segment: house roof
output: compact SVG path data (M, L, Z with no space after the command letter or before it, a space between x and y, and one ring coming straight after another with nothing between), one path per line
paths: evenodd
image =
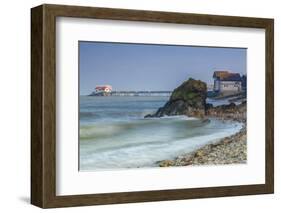
M94 88L97 89L104 89L109 88L107 89L112 89L112 86L108 85L98 85Z
M241 77L239 73L233 73L226 71L215 71L213 75L214 78L218 78L219 80L226 81L241 81Z

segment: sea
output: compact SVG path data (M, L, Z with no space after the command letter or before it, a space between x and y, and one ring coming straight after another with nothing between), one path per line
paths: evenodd
M144 118L145 115L154 113L168 101L169 96L80 96L80 104L79 123L80 129L79 152L79 171L86 171L107 170L137 168L144 168L157 167L160 160L172 159L182 154L191 152L207 144L212 143L220 139L238 132L242 128L242 124L234 122L211 119L208 121L186 116L170 116L158 118Z

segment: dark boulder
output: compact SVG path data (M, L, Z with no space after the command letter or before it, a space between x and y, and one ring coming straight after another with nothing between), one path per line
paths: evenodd
M227 104L214 107L210 107L206 108L206 114L207 116L216 117L224 119L230 119L242 122L246 122L247 114L247 102L242 102L241 104L237 105L234 103Z
M159 108L155 114L144 116L147 117L157 117L177 115L186 115L192 117L205 117L205 112L206 100L207 88L206 83L199 80L195 80L190 78L179 86L173 91L169 100L163 107Z

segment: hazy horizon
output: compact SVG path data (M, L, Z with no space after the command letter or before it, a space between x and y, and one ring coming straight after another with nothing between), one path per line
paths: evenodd
M79 41L79 55L80 95L87 95L94 91L96 85L110 84L114 90L131 91L145 90L150 91L171 91L181 84L181 83L189 78L199 79L211 85L213 80L212 76L215 70L226 70L242 74L246 74L246 60L247 48L241 48L202 47L192 46L161 45L151 44L136 44L103 42L93 42Z

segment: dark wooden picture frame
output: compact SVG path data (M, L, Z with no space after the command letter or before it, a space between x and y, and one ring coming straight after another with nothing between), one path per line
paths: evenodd
M55 5L42 5L31 9L31 119L31 204L44 208L75 206L108 204L171 200L197 198L262 194L274 193L274 75L274 19L239 17L162 12L88 7ZM265 29L266 39L266 59L266 135L265 139L266 143L265 155L266 157L265 180L265 184L251 185L211 187L204 188L178 189L151 191L142 191L115 193L60 196L56 196L56 66L56 17L64 17L87 18L151 22L204 25L237 27L258 28Z

